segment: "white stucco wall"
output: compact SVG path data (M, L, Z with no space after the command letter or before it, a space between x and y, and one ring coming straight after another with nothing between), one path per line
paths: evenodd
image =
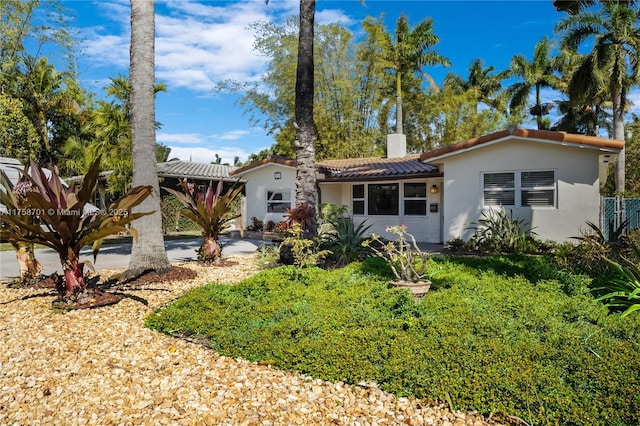
M243 223L245 227L251 224L251 218L255 217L266 223L271 220L277 223L284 220L285 213L267 213L267 191L275 190L278 191L286 191L291 194L292 206L295 206L295 168L288 166L271 163L247 171L238 176L246 180L245 192L246 196L243 214ZM275 179L274 172L280 172L281 179Z
M444 240L448 241L457 237L468 239L474 231L467 229L471 223L480 219L483 209L488 213L489 209L483 207L482 172L540 170L555 170L557 183L556 192L557 207L553 208L549 207L531 207L505 208L513 211L514 218L524 219L531 224L540 239L545 240L564 241L579 235L579 230L585 228L586 220L598 224L599 210L598 150L538 142L518 140L511 140L479 148L443 159L444 169Z
M372 216L362 215L354 215L354 222L359 223L365 220L370 225L369 234L374 233L388 239L393 239L394 235L387 233L384 229L389 226L405 224L410 232L418 242L426 242L439 243L443 241L441 232L442 206L441 198L442 194L442 179L416 179L396 181L332 183L326 182L320 183L321 197L321 202L347 206L352 209L351 189L353 184L365 183L388 183L421 182L427 182L427 216L403 216L402 195L402 184L400 191L400 215L395 216L387 215L376 215ZM438 212L434 213L429 212L429 205L438 203ZM439 189L438 194L430 194L429 189L435 183Z

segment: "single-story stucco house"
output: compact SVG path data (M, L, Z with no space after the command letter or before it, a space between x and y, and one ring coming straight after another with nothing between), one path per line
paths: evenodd
M365 220L372 225L370 231L385 237L392 237L383 230L389 225L405 224L419 242L441 243L457 238L468 239L473 232L469 227L492 209L503 209L513 214L514 218L526 220L542 240L565 241L579 234L588 221L598 223L600 198L599 191L606 178L609 166L624 146L624 141L553 131L519 129L511 126L507 130L464 141L422 154L406 155L406 143L403 135L389 135L386 158L362 158L317 162L318 188L321 202L348 206L358 222ZM265 222L283 220L287 209L295 205L295 161L278 157L271 157L230 172L246 181L246 202L244 218L255 217Z

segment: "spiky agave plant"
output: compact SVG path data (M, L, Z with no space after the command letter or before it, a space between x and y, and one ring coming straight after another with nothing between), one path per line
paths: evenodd
M70 299L86 290L87 284L84 273L85 262L80 262L80 250L87 245L92 245L94 261L105 237L127 231L137 238L136 230L128 225L133 221L152 212L132 213L131 209L141 203L151 192L151 186L140 186L133 188L113 203L105 211L87 208L96 191L100 159L97 158L87 173L79 190L74 187L65 187L55 170L51 170L49 179L40 167L31 159L29 166L29 171L23 176L29 185L24 192L23 200L15 199L17 210L2 214L3 227L0 234L3 238L40 244L54 249L59 255L63 270L65 285L64 298ZM3 203L10 197L8 179L3 172L0 176L0 181L7 191L1 195Z
M198 252L200 261L204 263L215 263L221 259L222 249L219 243L220 234L230 226L230 222L241 215L233 213L233 206L235 201L242 193L244 185L236 181L223 195L223 181L219 180L215 192L211 181L205 194L193 183L188 183L186 179L179 180L183 193L170 188L162 187L175 197L185 208L179 213L194 222L201 230L203 239L202 244Z

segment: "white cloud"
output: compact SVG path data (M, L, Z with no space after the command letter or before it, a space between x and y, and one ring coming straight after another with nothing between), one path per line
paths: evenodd
M640 115L640 91L636 88L632 89L631 89L627 95L628 100L631 104L629 113L632 113Z
M322 10L316 11L315 19L316 23L322 25L335 23L339 23L345 26L349 26L354 23L353 19L352 19L341 10L333 9L329 9L327 10Z
M210 92L220 80L232 79L242 82L257 81L263 73L267 59L253 52L254 34L248 25L263 21L280 21L299 12L298 0L272 0L267 4L263 1L232 1L220 7L217 2L175 1L158 2L156 6L156 75L158 80L166 82L171 90L183 87L200 92ZM130 10L128 2L117 0L100 3L100 9L108 20L105 24L84 30L84 41L80 47L91 63L101 66L117 66L126 74L129 60L130 24L129 18ZM342 11L330 9L316 11L316 19L319 23L338 22L349 24L353 21ZM113 27L106 26L107 22L118 24L118 30L114 32Z
M158 133L156 136L156 141L160 143L167 144L199 144L203 143L203 139L200 134L192 133Z
M171 150L169 158L178 158L184 161L192 161L202 163L210 163L216 160L216 155L222 158L222 163L227 163L233 165L235 156L239 157L241 161L246 161L250 153L240 148L232 147L222 147L217 149L198 147L187 147L169 145Z
M227 140L227 141L240 139L250 134L250 132L246 130L232 130L227 132L220 134L213 135L212 138L220 140Z

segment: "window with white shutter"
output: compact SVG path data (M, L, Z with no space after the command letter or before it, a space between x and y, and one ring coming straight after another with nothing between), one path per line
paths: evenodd
M499 173L486 173L483 175L484 206L515 206L515 172L501 172Z
M551 170L540 170L538 171L522 171L487 173L483 173L483 202L485 206L543 207L556 207L556 180L555 171Z

